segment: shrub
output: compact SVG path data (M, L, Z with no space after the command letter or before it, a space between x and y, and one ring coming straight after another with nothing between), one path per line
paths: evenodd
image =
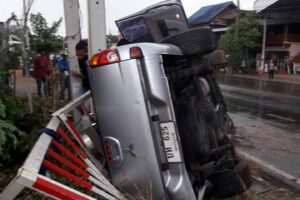
M0 165L1 167L5 165L9 164L13 162L16 163L23 161L24 154L28 153L30 142L29 135L21 130L16 126L17 122L21 121L25 114L25 110L23 106L11 95L11 91L8 86L6 81L7 77L7 74L5 70L0 70L0 86L1 84L0 93Z

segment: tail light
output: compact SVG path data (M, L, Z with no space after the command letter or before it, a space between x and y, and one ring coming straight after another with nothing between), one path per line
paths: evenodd
M106 50L104 50L92 56L92 57L89 61L90 68L91 67L93 68L104 65L109 64L115 63L120 61L119 55L118 54L116 50L108 49Z
M143 57L143 53L141 49L138 47L133 47L131 48L130 49L130 58L133 59L138 59Z

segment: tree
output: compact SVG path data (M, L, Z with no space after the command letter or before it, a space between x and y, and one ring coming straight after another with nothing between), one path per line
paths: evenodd
M12 13L11 17L4 23L6 23L5 30L4 32L0 33L0 69L4 69L6 70L14 68L14 69L19 67L21 63L20 62L20 58L25 55L24 54L24 48L22 41L23 33L22 28L18 22L17 16L13 13Z
M30 19L32 31L31 40L31 46L32 50L36 51L43 50L48 50L53 52L57 52L62 48L63 38L59 36L57 36L57 32L60 25L61 25L62 19L61 17L58 21L53 22L52 26L48 26L48 24L46 20L42 15L41 13L36 13L38 14L31 14Z
M249 61L249 50L250 50L258 46L258 40L261 36L261 33L259 31L260 24L258 22L255 18L255 14L251 12L252 13L247 13L245 17L239 20L239 21L226 31L226 33L220 38L219 43L219 48L223 50L228 57L228 63L232 71L233 70L237 70L240 66L244 59L246 66ZM235 34L238 28L238 35Z
M0 86L1 84L0 91L0 168L10 163L15 163L21 161L23 161L22 157L28 153L28 147L30 137L18 128L16 124L21 121L22 121L25 114L25 107L20 104L14 97L14 95L12 95L12 91L8 84L8 77L9 75L5 65L0 68ZM6 53L0 50L0 54L4 54Z

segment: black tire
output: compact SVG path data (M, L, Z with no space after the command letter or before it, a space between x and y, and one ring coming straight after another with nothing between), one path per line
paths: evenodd
M166 43L175 45L179 47L183 52L186 56L198 55L201 56L208 54L215 50L216 46L216 44L214 34L210 28L197 28L186 31L187 32L182 32L176 35L168 37L162 40L161 43Z
M219 198L225 198L234 196L238 194L240 194L246 190L251 186L252 182L251 173L248 165L244 164L246 163L239 162L234 168L235 169L229 169L225 171L218 173L210 178L210 180L212 183L215 189L216 193Z

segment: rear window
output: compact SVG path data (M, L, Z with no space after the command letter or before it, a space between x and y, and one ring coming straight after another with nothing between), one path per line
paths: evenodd
M153 39L146 24L144 19L141 17L128 20L126 20L117 22L117 24L119 28L120 31L125 38L132 43L139 42L153 42Z

